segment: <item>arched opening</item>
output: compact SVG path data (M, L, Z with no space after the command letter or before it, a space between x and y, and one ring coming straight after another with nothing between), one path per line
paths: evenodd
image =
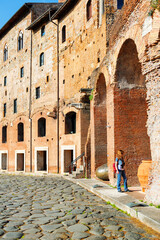
M115 149L116 152L119 148L120 149L124 150L126 158L126 170L128 178L129 185L139 185L137 175L138 167L143 159L151 159L150 150L150 143L149 138L147 134L146 124L147 118L147 109L146 94L145 79L141 70L141 65L139 61L137 49L135 44L132 39L127 39L122 46L118 56L115 77L117 83L114 92L114 115Z
M105 78L103 74L102 73L99 75L98 82L97 80L96 92L94 100L94 120L95 134L94 139L95 137L95 169L100 166L107 163L107 126L106 128L107 123L107 119L106 102L106 87Z
M24 124L23 123L19 123L18 126L18 142L20 142L24 141Z
M21 30L18 37L18 50L19 52L22 48L23 50L23 34Z
M76 113L74 112L70 112L66 114L65 119L65 134L75 134L76 132Z
M92 16L92 0L88 0L86 8L87 21L89 21L89 20Z
M65 24L62 28L62 43L66 41L66 26Z
M38 137L42 137L46 136L46 119L44 118L40 118L38 121Z
M43 51L40 55L40 66L43 66L44 64L44 55Z
M4 48L4 60L5 62L8 58L8 48L7 43Z

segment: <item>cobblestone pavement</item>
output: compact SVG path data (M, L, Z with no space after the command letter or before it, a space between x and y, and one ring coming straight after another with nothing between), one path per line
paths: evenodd
M71 182L60 177L51 177L47 176L43 177L12 175L0 175L0 239L17 239L30 240L35 239L48 240L75 239L101 240L105 239L134 240L160 239L156 233L148 230L144 225L135 223L131 217L117 210L98 197L79 186Z

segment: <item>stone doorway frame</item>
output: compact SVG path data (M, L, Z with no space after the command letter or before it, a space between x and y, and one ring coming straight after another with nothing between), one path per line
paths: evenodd
M61 174L64 174L64 151L67 150L73 150L73 161L75 158L75 145L62 145L61 148Z
M3 171L8 171L8 150L0 150L0 170ZM2 167L2 154L5 153L7 154L7 170L3 170Z
M40 173L38 172L43 173L48 173L48 147L35 147L35 173ZM45 171L37 171L37 152L40 151L46 151L46 158L47 170Z
M25 150L15 150L15 172L25 172ZM24 154L24 170L22 171L17 171L17 154L20 154L18 153L23 154Z

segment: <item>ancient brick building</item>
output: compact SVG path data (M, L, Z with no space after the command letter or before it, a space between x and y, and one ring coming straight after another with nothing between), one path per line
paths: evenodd
M60 173L64 174L72 171L74 166L83 169L88 177L94 177L96 169L104 163L108 163L110 183L115 183L115 177L112 169L116 151L121 148L125 151L126 159L127 176L130 184L139 185L137 175L138 167L143 159L152 159L152 172L149 179L149 184L146 194L146 200L160 205L160 165L159 148L160 144L159 133L159 70L160 66L159 57L159 23L160 17L158 1L153 7L149 0L124 0L68 0L57 3L48 3L40 4L36 3L24 4L4 26L0 31L1 69L0 73L1 77L0 146L0 169L4 171ZM153 197L149 199L151 193Z

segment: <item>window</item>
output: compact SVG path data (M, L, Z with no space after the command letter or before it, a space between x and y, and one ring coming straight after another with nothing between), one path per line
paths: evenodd
M6 117L6 104L5 102L3 109L3 116Z
M44 53L41 53L40 56L40 66L44 65Z
M74 112L70 112L66 114L65 119L65 134L72 134L76 133L76 113Z
M14 99L14 113L17 113L17 99Z
M105 10L104 7L104 0L99 0L99 26L103 25L102 24L102 15L103 15Z
M9 46L5 45L4 52L4 60L5 62L8 58L8 47Z
M22 31L20 31L18 39L18 51L22 49L23 49L23 35Z
M20 142L24 141L24 124L22 122L18 124L18 142Z
M46 77L46 82L49 82L49 76Z
M66 41L66 25L64 25L62 29L62 43Z
M87 4L87 22L92 16L92 0L89 0Z
M40 87L37 87L36 90L36 99L40 98Z
M24 77L24 67L21 67L20 70L20 76L21 78Z
M5 76L4 79L4 86L8 85L7 84L7 76Z
M44 25L41 29L41 36L44 36L45 34L45 27Z
M124 0L117 0L117 9L121 9L122 8L124 4Z
M7 126L3 126L2 129L2 143L6 143L7 141Z
M38 121L38 137L42 137L46 136L46 119L44 118L40 118Z

